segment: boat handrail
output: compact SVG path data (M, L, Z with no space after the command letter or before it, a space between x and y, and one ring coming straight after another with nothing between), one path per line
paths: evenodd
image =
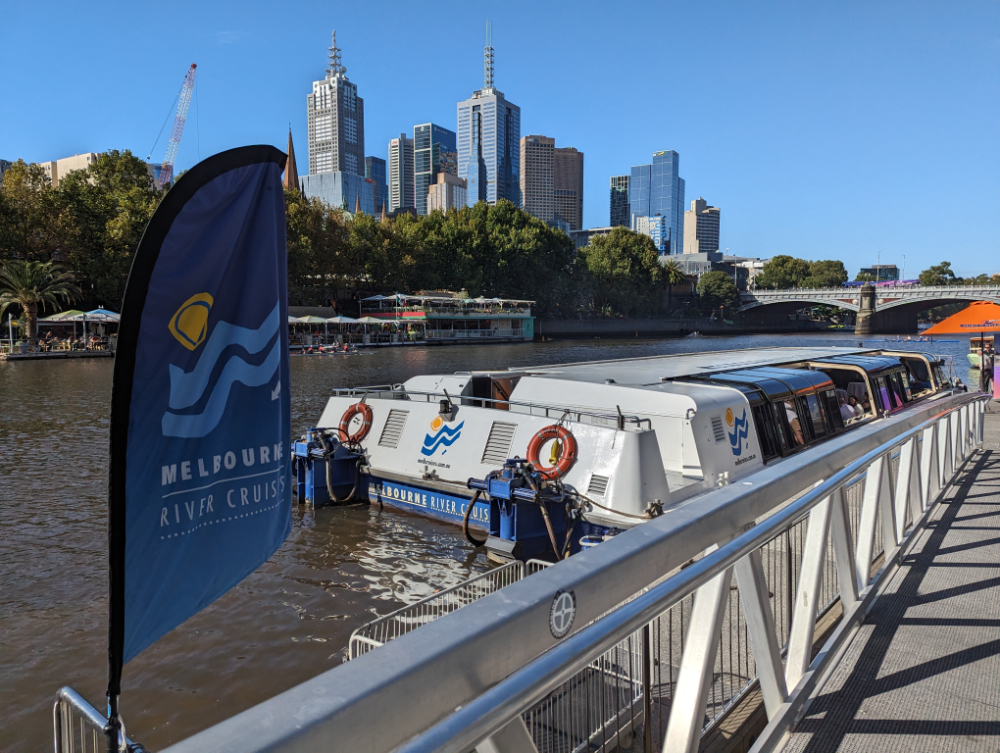
M647 429L652 430L651 419L629 414L601 412L585 410L572 406L516 401L463 395L455 396L442 392L408 390L399 385L382 385L351 388L338 388L333 390L331 394L336 397L366 397L371 396L384 399L381 393L390 393L389 399L406 400L413 396L432 398L426 401L442 400L489 403L491 407L501 406L514 406L531 410L544 410L546 417L554 417L563 420L567 419L582 422L580 417L596 418L606 421L619 422L623 425L633 425L640 430L645 423ZM557 414L553 416L549 412Z

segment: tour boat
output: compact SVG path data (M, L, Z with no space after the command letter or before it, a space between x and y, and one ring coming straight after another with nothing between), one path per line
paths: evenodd
M926 353L825 347L747 349L413 377L402 384L339 389L331 395L316 427L292 447L299 500L322 504L362 500L461 524L472 542L485 544L492 558L562 558L657 516L704 491L733 482L858 426L960 388L946 377L941 359Z

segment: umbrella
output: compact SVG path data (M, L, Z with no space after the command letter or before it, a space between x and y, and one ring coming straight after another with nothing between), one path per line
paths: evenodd
M366 324L378 324L389 323L389 320L385 320L373 317L363 317L353 321L353 323Z
M300 323L300 319L296 317L292 316L288 316L288 324L293 324Z
M328 320L322 317L311 315L300 317L295 320L299 323L309 324L313 324L326 323Z
M68 310L39 319L40 322L46 322L50 323L54 322L75 321L73 317L81 315L85 312L78 310Z
M965 309L924 331L924 335L947 334L979 334L981 339L986 331L1000 331L1000 305L990 302L974 302ZM985 345L980 351L980 374L981 388L985 388L987 375L984 368L985 356Z
M344 324L347 323L355 323L359 321L350 317L342 316L337 316L331 317L324 320L328 323Z

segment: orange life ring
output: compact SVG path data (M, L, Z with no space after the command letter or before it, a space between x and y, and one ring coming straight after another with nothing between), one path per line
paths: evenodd
M373 412L370 406L362 402L351 405L343 415L339 425L339 432L342 441L356 443L362 441L368 434L371 428L373 416ZM362 418L362 423L359 429L353 434L349 434L349 425L354 417L360 414Z
M558 425L551 425L541 429L533 436L528 445L527 452L527 459L536 469L544 480L554 480L566 474L575 461L577 454L577 442L568 429ZM562 443L562 450L557 461L554 466L548 467L541 466L539 460L540 453L543 443L552 438Z

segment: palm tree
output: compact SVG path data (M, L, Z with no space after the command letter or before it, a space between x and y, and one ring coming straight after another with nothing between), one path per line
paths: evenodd
M671 259L666 262L663 267L664 279L668 286L668 306L667 315L669 316L672 310L672 286L686 281L686 275L680 264L675 260Z
M48 306L56 307L60 299L68 304L79 298L82 291L74 284L72 274L65 271L52 261L41 262L26 260L9 260L0 264L0 318L11 305L19 305L23 312L25 321L23 330L25 339L30 339L34 337L38 317L39 305L43 310Z

